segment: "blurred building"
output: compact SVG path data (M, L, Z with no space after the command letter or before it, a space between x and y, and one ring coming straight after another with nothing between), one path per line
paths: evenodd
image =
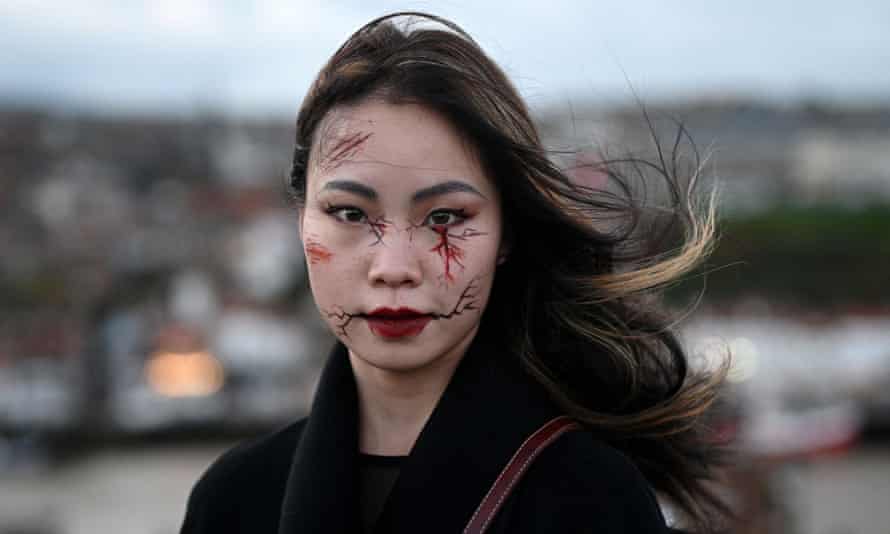
M213 116L176 118L80 116L8 109L0 114L0 359L0 431L25 429L138 432L203 425L276 424L306 409L311 382L329 341L308 294L295 217L285 191L293 133L289 122L234 120ZM647 112L664 147L671 147L680 122L697 145L708 175L720 179L724 207L731 212L753 212L779 205L828 202L854 205L890 199L890 109L840 110L817 106L775 107L738 99L653 106ZM627 151L652 158L652 137L641 107L612 108L581 106L571 110L542 110L537 117L546 143L582 183L598 188L607 178L594 167L602 157L622 157ZM693 146L681 137L682 158L689 165Z
M689 136L680 138L680 155L688 161L696 149L704 166L704 176L714 178L720 183L722 207L729 212L754 212L776 206L819 203L860 205L864 203L890 202L890 108L839 109L817 104L781 106L728 98L724 100L693 101L666 105L647 106L645 110L665 153L670 152L681 124ZM538 114L545 143L560 157L560 151L580 146L592 155L589 160L602 157L621 158L630 153L652 159L656 157L650 128L641 106L631 106L616 108L577 106L569 109L551 108Z
M288 205L284 189L291 133L285 124L232 122L212 117L178 119L80 117L21 111L0 112L0 166L4 186L0 195L0 317L0 432L144 432L195 427L278 424L305 410L313 374L329 342L307 297L305 274L293 207Z

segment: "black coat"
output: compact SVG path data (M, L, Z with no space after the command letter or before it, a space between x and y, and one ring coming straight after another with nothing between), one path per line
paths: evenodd
M182 534L267 533L360 534L357 487L357 391L345 347L337 345L322 374L310 416L274 434L241 445L225 453L204 474L191 492ZM541 388L516 365L500 356L496 345L477 338L466 354L401 469L376 526L375 533L410 534L460 533L494 480L521 443L542 424L560 413ZM643 476L626 456L583 431L571 431L557 439L535 461L490 526L489 533L639 533L666 532L665 523L653 493Z

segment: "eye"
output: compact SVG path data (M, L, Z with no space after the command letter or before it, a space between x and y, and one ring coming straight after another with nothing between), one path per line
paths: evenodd
M431 226L453 226L462 222L467 218L463 210L440 209L432 212L427 216L424 224Z
M348 223L363 223L367 221L367 216L361 209L350 206L328 206L325 210L325 212L341 222Z

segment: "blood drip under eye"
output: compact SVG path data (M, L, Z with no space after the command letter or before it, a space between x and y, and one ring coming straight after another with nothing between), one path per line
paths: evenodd
M480 232L474 229L467 228L460 234L449 233L447 226L432 226L431 229L439 235L439 242L429 251L437 253L444 263L444 279L449 282L454 281L454 276L452 273L452 262L462 269L464 268L462 261L465 256L465 251L452 241L455 240L465 240L470 237L486 235L486 232Z
M440 239L439 243L430 250L437 253L444 263L444 276L445 280L450 281L454 280L451 270L451 261L463 268L461 260L464 256L464 250L454 244L449 242L449 235L447 231L447 227L432 227L432 230L438 234Z

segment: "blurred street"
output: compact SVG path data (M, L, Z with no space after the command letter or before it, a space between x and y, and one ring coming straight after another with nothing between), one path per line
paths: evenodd
M782 481L786 486L796 533L805 534L885 534L890 531L890 456L890 446L868 447L856 450L847 456L788 468L787 475Z
M98 451L62 469L36 476L20 476L0 479L0 533L91 534L171 534L178 531L190 487L208 464L230 445L226 442L203 445L146 447ZM866 444L840 456L814 462L789 465L782 468L777 483L785 494L790 530L785 534L887 534L890 521L890 445Z
M148 534L164 534L177 532L183 517L188 492L203 470L231 444L214 443L192 446L167 446L101 450L82 458L63 468L34 476L24 475L0 478L0 533L91 534L113 533Z

